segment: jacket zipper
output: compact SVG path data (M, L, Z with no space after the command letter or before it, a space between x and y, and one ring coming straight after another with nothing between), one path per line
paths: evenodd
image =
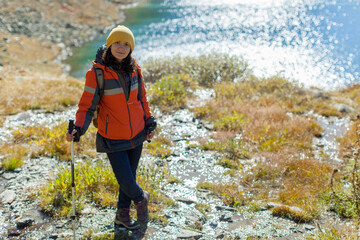
M108 126L109 118L107 113L106 118L106 125L105 134L107 134Z
M125 86L126 83L125 82L126 80L123 74L122 75L122 71L119 75L119 72L117 71L114 72L117 74L117 75L124 92L125 97L126 101L127 108L128 112L129 122L131 132L130 139L131 139L133 135L133 131L131 121L131 117L130 112L128 98L129 100L129 93ZM121 74L121 77L120 75ZM130 80L131 82L131 79Z

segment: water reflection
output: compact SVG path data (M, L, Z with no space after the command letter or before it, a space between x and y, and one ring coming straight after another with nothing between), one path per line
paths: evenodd
M141 63L150 57L156 57L176 55L197 55L205 53L220 52L231 55L242 56L250 64L257 76L267 76L278 74L293 80L298 81L306 86L317 86L325 89L340 88L360 81L360 27L359 0L254 0L250 1L242 0L164 0L152 0L139 7L126 10L128 18L124 23L133 30L136 40L135 56ZM97 47L104 43L108 32L96 42L89 44L80 49L76 50L68 62L72 65L72 74L77 77L83 78L96 51Z
M280 1L261 0L251 1L236 0L208 1L194 1L186 0L178 1L168 0L163 3L161 7L162 18L143 27L136 29L138 48L135 54L143 61L149 57L155 57L178 54L187 55L200 54L206 52L223 52L233 55L245 56L257 74L265 76L276 74L281 74L289 78L300 81L306 85L318 86L326 88L333 87L338 88L359 80L359 46L360 32L356 26L360 25L359 8L359 1L288 1L284 0Z

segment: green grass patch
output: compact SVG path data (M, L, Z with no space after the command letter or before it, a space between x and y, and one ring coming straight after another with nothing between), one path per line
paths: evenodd
M118 187L117 182L110 166L100 163L93 165L88 162L86 163L81 163L76 165L75 172L76 198L77 202L76 209L78 214L82 209L86 200L90 201L102 206L115 206L116 203ZM44 212L53 216L66 216L71 212L72 200L71 173L70 166L67 168L60 169L60 172L56 175L54 180L40 190L39 194L39 198L41 201L40 207Z
M6 158L2 161L1 165L3 169L8 171L12 171L23 166L24 162L23 157L21 156L11 156Z
M241 168L241 166L239 162L235 160L224 157L225 158L220 159L217 163L219 165L224 167L225 168L240 170Z
M189 96L189 89L185 87L184 81L188 82L189 80L188 75L168 75L164 76L153 84L151 86L149 90L150 102L151 105L156 105L163 111L168 112L179 109L184 108Z
M75 173L76 197L76 210L78 215L87 203L92 202L101 207L116 207L118 191L119 187L110 165L100 162L95 164L90 162L76 164ZM55 217L62 217L68 215L71 211L72 207L71 176L70 166L62 169L47 185L40 189L37 195L41 202L40 206L43 212ZM164 207L176 204L162 193L162 188L166 179L169 175L165 168L158 168L154 166L141 166L138 170L137 179L138 183L144 190L149 192L150 196L149 209L153 215L159 214Z
M206 182L202 182L197 185L197 188L211 191L213 194L221 198L224 203L225 204L232 207L239 207L245 205L249 199L244 192L243 192L239 189L239 185L235 183L229 184L217 184Z
M219 136L219 138L214 137L214 139L210 139L207 141L200 140L200 149L203 150L214 150L220 152L224 154L224 159L228 159L233 163L240 159L246 159L249 157L249 153L247 148L245 146L241 139L234 137L231 138L226 136Z
M20 144L6 144L0 147L1 152L5 155L1 161L1 168L7 171L12 171L23 166L24 162L24 161L29 155L29 149L26 145Z
M66 141L66 133L68 126L68 122L61 122L56 125L51 127L39 126L35 126L21 127L18 129L13 131L13 138L15 143L22 143L30 145L33 150L32 156L42 156L53 157L57 158L61 160L70 161L71 159L70 147L70 143ZM81 137L80 143L74 143L74 149L75 153L81 153L83 156L94 157L96 156L95 147L96 129L91 125L88 130L86 134Z
M206 217L207 217L208 213L211 212L211 206L209 204L203 203L196 203L195 206L196 209Z
M163 134L157 134L152 140L151 142L145 145L144 144L145 151L154 156L164 159L170 156L171 155L171 151L170 146L172 146L172 142L166 138Z

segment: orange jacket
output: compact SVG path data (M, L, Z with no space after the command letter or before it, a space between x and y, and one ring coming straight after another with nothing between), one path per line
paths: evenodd
M75 125L81 127L83 130L83 134L88 129L97 106L100 102L100 109L98 117L98 133L103 137L116 140L131 140L145 128L145 120L151 116L151 113L146 95L146 93L144 81L142 81L143 95L142 97L143 107L138 99L138 77L142 78L141 68L138 68L139 77L137 75L135 69L132 73L131 80L130 94L125 94L123 86L120 72L116 72L94 61L93 62L94 67L102 68L104 72L104 93L100 100L100 90L97 84L94 68L89 69L86 75L85 89L78 105L78 110L76 114L76 120Z

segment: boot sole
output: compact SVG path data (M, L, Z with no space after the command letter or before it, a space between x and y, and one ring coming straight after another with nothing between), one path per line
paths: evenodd
M136 230L141 228L141 225L139 224L137 224L133 226L129 226L125 224L124 223L119 221L115 221L115 224L130 230Z

